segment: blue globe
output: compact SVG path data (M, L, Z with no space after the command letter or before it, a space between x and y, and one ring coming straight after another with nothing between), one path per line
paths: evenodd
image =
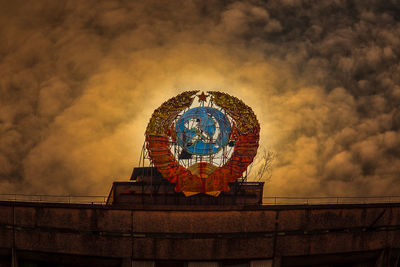
M175 126L175 132L177 143L190 154L201 155L208 155L215 154L228 144L231 133L231 126L228 118L220 110L209 107L197 107L189 110L180 117Z

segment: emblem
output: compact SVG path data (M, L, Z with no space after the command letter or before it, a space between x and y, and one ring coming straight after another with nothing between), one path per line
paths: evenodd
M203 92L195 98L198 91L186 91L168 100L155 110L146 129L146 146L150 159L165 179L176 184L175 191L182 192L187 196L203 193L217 197L222 191L230 191L228 183L233 182L240 178L257 153L259 138L260 126L253 111L240 100L225 93L210 90L207 95Z

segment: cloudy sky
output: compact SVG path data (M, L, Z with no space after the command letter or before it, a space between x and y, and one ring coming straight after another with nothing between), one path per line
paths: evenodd
M295 196L376 195L400 195L400 2L395 0L331 1L282 0L258 1L212 1L196 0L166 1L14 1L0 0L0 193L69 194L85 194L106 195L114 180L127 180L133 167L138 164L146 126L153 110L166 100L185 90L221 90L237 97L253 108L261 124L261 146L276 153L271 180L265 186L265 195Z

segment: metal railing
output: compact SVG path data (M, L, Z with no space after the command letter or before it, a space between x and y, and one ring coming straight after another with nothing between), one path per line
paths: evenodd
M264 196L262 205L307 205L330 204L363 204L386 203L400 203L400 196L366 196L362 197L344 196L316 197L296 197L274 196ZM97 204L104 205L107 201L108 196L85 196L63 195L40 195L18 194L0 194L0 201L27 202L57 203L80 204Z
M263 205L306 205L329 204L364 204L387 203L400 203L400 196L365 196L361 197L345 196L318 197L281 197L275 196L277 197L263 197Z
M33 202L54 203L58 203L81 204L105 204L107 200L107 196L84 196L62 195L39 195L17 194L0 194L0 201L26 202Z

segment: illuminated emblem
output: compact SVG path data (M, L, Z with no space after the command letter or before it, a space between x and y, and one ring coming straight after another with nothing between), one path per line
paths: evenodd
M240 178L257 153L260 126L252 110L240 100L225 93L210 91L209 95L201 94L196 97L197 91L187 91L163 103L159 108L154 111L146 130L146 146L152 161L164 178L176 184L175 190L188 196L200 193L204 193L215 196L219 195L221 191L229 191L228 183Z

